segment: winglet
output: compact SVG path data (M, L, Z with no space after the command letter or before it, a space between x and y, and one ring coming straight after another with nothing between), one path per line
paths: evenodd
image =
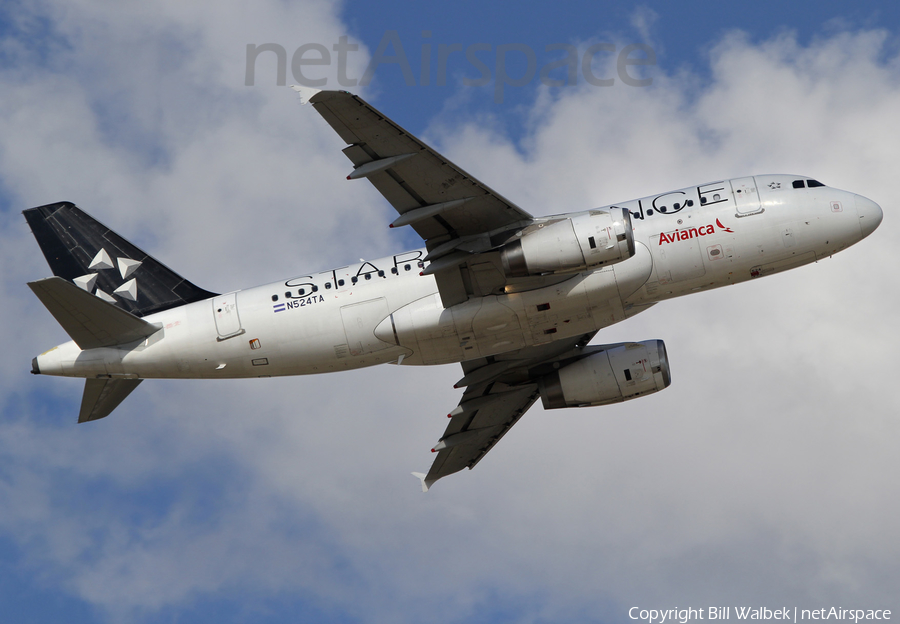
M291 85L291 88L297 92L300 96L302 106L303 105L307 104L313 96L320 92L321 90L309 87L302 86L296 85Z
M418 472L412 472L411 474L416 477L421 481L422 491L427 492L431 486L435 482L433 481L426 480L426 474Z

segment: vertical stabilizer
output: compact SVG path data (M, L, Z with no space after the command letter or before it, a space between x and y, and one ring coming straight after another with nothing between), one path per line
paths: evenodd
M194 285L69 202L61 202L24 210L23 213L54 274L138 317L209 298L216 295Z

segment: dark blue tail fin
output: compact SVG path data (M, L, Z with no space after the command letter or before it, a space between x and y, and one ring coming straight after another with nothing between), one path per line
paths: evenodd
M26 209L23 213L55 276L63 278L137 316L142 316L212 297L216 295L192 284L69 202L62 202Z

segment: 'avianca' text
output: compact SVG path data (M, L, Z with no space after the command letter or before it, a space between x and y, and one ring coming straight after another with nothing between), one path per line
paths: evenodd
M682 240L687 240L692 238L714 234L716 231L714 224L707 224L697 228L679 229L669 233L661 233L659 239L659 245L666 243L670 243ZM733 232L733 230L722 225L718 218L715 223L722 231L729 232Z

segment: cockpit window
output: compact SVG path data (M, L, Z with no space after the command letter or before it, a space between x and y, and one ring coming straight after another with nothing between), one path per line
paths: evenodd
M809 179L806 181L809 188L820 187L824 187L825 185L820 182L816 180Z
M805 185L803 180L794 180L792 184L793 188L805 188Z

